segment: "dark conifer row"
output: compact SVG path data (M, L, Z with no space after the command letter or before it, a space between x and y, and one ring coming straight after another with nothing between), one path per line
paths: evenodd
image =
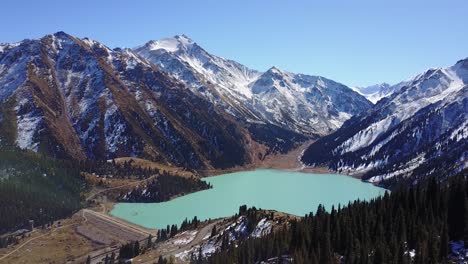
M153 175L160 173L160 170L156 168L138 166L133 163L135 162L131 159L118 164L115 160L111 160L110 162L97 160L97 161L92 160L76 161L78 167L84 172L93 173L99 176L111 176L114 178L134 178L145 179Z
M183 221L180 228L175 224L171 225L167 225L167 227L159 230L158 229L156 239L159 243L159 241L164 241L175 236L177 234L184 231L189 230L196 229L200 223L200 220L199 220L196 215L192 220L188 220L187 218Z
M121 194L120 201L131 202L162 202L167 201L176 196L212 188L211 184L194 177L188 178L181 177L168 174L169 173L162 172L158 177L146 185L135 189L126 194Z
M140 245L139 241L135 241L126 244L122 246L121 247L119 251L119 258L122 259L130 259L140 254Z

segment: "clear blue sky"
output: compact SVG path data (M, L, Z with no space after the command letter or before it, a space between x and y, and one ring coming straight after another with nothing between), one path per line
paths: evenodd
M380 82L396 83L430 67L448 66L463 58L468 57L468 0L425 1L419 0L343 0L313 1L273 0L232 0L228 1L214 0L160 0L112 0L82 0L78 1L54 0L2 0L0 42L14 42L27 38L35 38L58 31L63 31L79 37L88 37L98 40L111 47L134 47L150 40L181 34L186 34L210 52L237 61L258 70L265 70L272 66L295 72L324 76L349 85L368 85Z

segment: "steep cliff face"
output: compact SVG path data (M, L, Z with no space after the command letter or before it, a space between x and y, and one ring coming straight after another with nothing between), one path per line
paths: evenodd
M454 66L444 69L431 69L406 82L403 87L388 97L381 100L371 109L350 119L336 132L319 140L306 151L302 159L305 163L326 165L334 170L364 175L364 179L374 182L389 181L399 178L423 177L431 174L448 175L458 172L467 166L468 132L468 59L457 62Z

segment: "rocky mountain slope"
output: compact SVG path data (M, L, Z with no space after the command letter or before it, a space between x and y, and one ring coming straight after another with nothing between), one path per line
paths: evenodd
M120 156L136 156L193 168L211 166L221 168L244 164L250 160L248 146L252 142L243 128L222 113L217 111L213 105L195 95L181 83L163 72L159 68L127 50L113 50L95 41L88 39L79 39L62 32L34 40L25 40L16 44L2 45L0 49L0 98L1 102L0 133L3 141L58 157L78 159L107 159Z
M156 41L151 41L142 46L135 48L134 51L160 67L165 71L189 86L193 92L220 106L239 120L249 124L272 124L283 128L314 137L326 135L340 127L344 121L353 115L367 109L372 105L365 98L344 85L322 77L290 73L273 67L265 72L258 72L236 62L210 54L187 36L182 35Z
M414 180L414 176L423 177L431 174L450 175L467 167L468 139L468 59L457 62L454 66L444 69L430 69L408 81L396 92L380 101L371 109L355 116L349 120L336 132L319 140L306 150L302 158L303 162L314 165L325 165L336 171L362 175L366 179L372 182L391 182L397 179L405 179Z

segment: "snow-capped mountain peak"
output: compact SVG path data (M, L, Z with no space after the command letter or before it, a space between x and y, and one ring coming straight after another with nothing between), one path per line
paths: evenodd
M192 168L242 165L250 160L247 143L249 142L243 129L223 112L213 111L213 104L191 92L185 85L129 49L112 49L89 38L80 39L62 32L58 32L35 40L25 40L17 44L1 44L0 61L0 130L7 128L9 133L0 133L0 140L19 147L49 154L55 157L79 159L97 159L102 160L122 156L138 156ZM2 118L6 113L12 114L14 118Z
M370 104L366 99L351 90L346 86L321 77L296 74L273 67L262 73L251 69L239 63L209 53L186 36L183 35L151 42L134 50L137 53L183 82L194 92L221 106L236 117L251 122L274 124L287 129L312 135L324 135L336 129L349 117L368 108ZM341 101L340 97L348 99L347 103L343 106Z
M468 111L468 63L466 58L447 68L432 68L410 79L393 86L393 93L384 100L378 101L375 106L344 124L338 131L326 138L319 140L306 151L303 159L306 163L327 164L335 170L364 175L365 179L374 182L384 181L396 177L410 177L415 169L419 169L419 177L425 174L448 175L468 166L466 162L468 137L467 129Z
M365 94L372 94L378 92L379 92L383 89L386 89L390 87L391 85L387 83L383 82L385 83L381 83L373 85L372 85L365 87L356 87L356 89L358 89L360 93Z
M453 72L456 72L459 77L459 78L463 80L465 84L468 83L468 58L464 58L466 59L460 60L455 64L455 65L450 68Z
M275 66L273 66L266 71L269 72L273 74L281 74L284 72Z
M149 42L144 46L151 51L162 50L164 50L168 52L176 52L180 50L181 49L188 49L188 48L196 43L188 37L184 35L177 35L175 36L170 38L166 38L159 40L154 40Z
M377 84L364 87L353 87L352 89L364 96L370 101L375 104L375 103L381 99L390 95L395 91L396 87L391 85L387 83L379 83L381 84Z

